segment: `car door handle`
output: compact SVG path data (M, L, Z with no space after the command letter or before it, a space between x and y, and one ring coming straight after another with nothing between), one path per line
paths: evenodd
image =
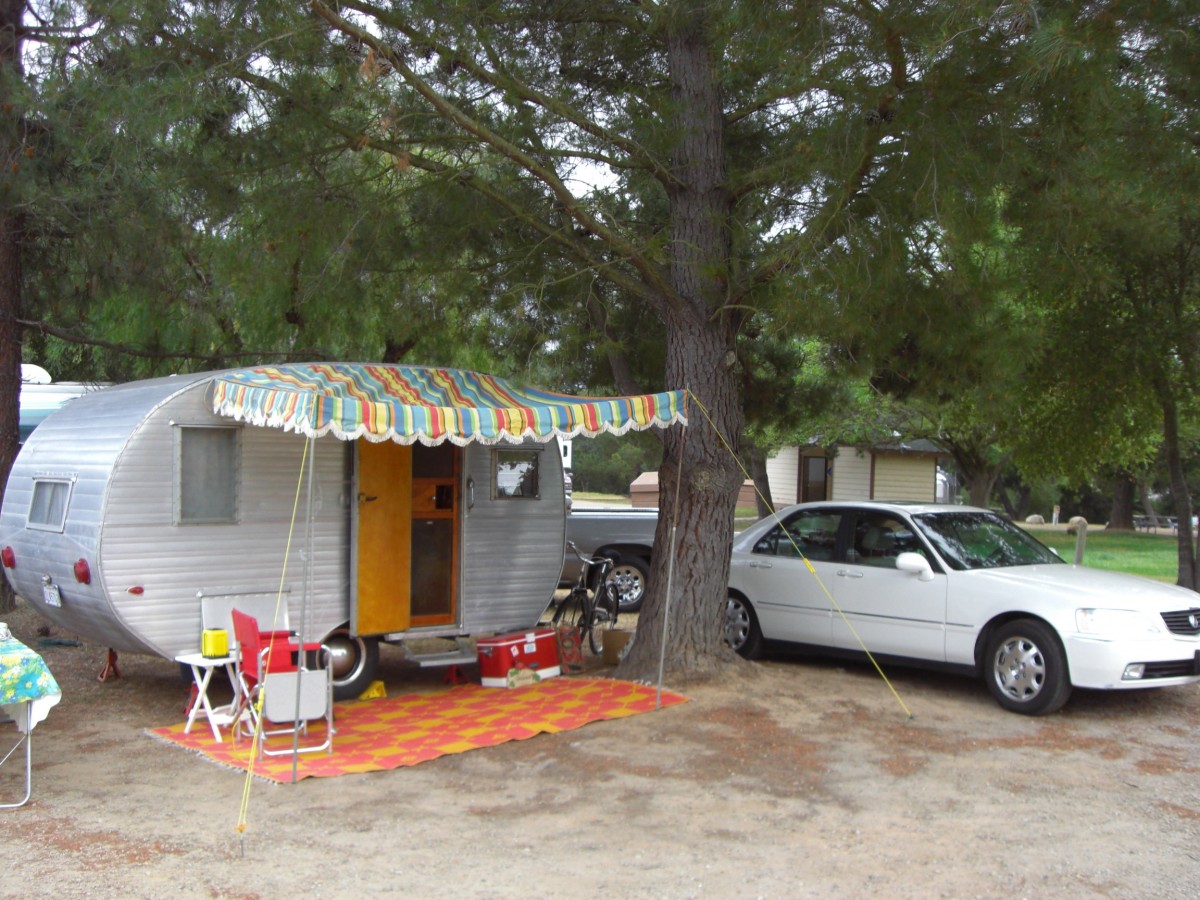
M763 568L768 569L773 567L772 563L764 561L753 560L749 562L750 567Z
M841 577L858 578L864 577L864 573L860 571L848 570L842 569L836 571L836 575Z

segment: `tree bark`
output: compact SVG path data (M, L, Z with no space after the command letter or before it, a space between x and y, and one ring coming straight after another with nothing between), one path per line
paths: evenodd
M23 109L15 92L23 77L21 53L24 0L0 0L0 181L0 485L5 484L18 448L19 434L19 408L22 329L18 323L22 312L22 224L20 210L12 200L18 193L13 184L24 161L22 132ZM15 608L15 597L6 579L0 579L0 613Z
M771 493L768 476L766 455L755 445L751 444L745 448L744 453L750 468L750 475L755 487L755 494L756 510L760 519L772 514L775 509L773 497Z
M1133 514L1137 485L1136 479L1129 472L1119 471L1117 476L1113 492L1113 501L1106 530L1133 530Z
M1195 590L1200 589L1197 573L1195 546L1193 542L1192 509L1180 448L1178 410L1176 403L1167 390L1163 389L1158 392L1162 399L1164 448L1178 528L1177 533L1178 561L1177 584Z

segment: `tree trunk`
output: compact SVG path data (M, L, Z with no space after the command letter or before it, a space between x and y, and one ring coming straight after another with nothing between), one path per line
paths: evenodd
M998 474L996 470L985 469L964 472L967 483L969 503L973 506L984 508L988 508L990 504L993 490Z
M23 68L21 59L23 0L0 0L0 165L3 173L0 182L0 486L5 484L18 448L21 345L22 331L18 323L22 308L22 217L11 199L19 192L11 185L3 182L18 177L24 159L22 149L23 109L15 93L22 79ZM15 608L15 598L6 579L0 578L0 613Z
M1133 515L1137 486L1136 479L1129 472L1119 471L1117 477L1113 492L1113 501L1106 530L1133 530Z
M772 514L775 509L773 497L771 493L768 476L766 455L755 445L751 444L744 448L743 454L749 466L750 475L754 485L755 491L756 512L759 518L763 518Z
M668 189L672 228L671 285L679 302L666 304L666 386L689 389L689 427L669 429L664 438L664 457L660 472L660 515L646 600L639 617L637 638L619 669L621 677L652 681L657 671L665 629L665 672L678 678L710 676L736 658L723 641L733 515L742 478L735 459L742 422L737 380L733 369L735 324L723 309L731 246L727 226L732 208L725 182L722 110L712 62L703 35L704 3L689 6L672 22L668 42L668 66L676 100L675 124L677 141L672 161L675 180Z
M1191 520L1192 510L1183 462L1180 451L1178 411L1177 405L1166 390L1159 390L1163 406L1163 418L1164 448L1177 523L1178 569L1177 584L1193 590L1200 589L1200 582L1197 578L1196 558Z

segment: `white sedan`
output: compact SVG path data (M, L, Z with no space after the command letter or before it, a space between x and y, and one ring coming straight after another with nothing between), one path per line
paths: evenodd
M758 657L769 643L799 645L828 653L871 654L877 659L957 671L983 678L1001 706L1032 716L1056 711L1067 701L1072 688L1131 689L1200 683L1200 593L1137 577L1067 564L1029 534L987 510L958 506L873 502L824 502L791 507L746 529L734 542L725 630L727 642L746 658Z

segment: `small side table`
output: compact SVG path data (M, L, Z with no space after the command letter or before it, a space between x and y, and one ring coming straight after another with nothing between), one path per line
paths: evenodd
M215 742L223 741L219 726L233 724L240 699L240 690L236 672L237 656L230 654L219 657L206 657L200 651L176 656L176 662L190 666L197 691L197 695L188 716L184 730L187 734L196 720L202 714L206 718L213 733ZM207 694L208 688L215 670L223 665L235 693L229 705L216 707L212 706Z

